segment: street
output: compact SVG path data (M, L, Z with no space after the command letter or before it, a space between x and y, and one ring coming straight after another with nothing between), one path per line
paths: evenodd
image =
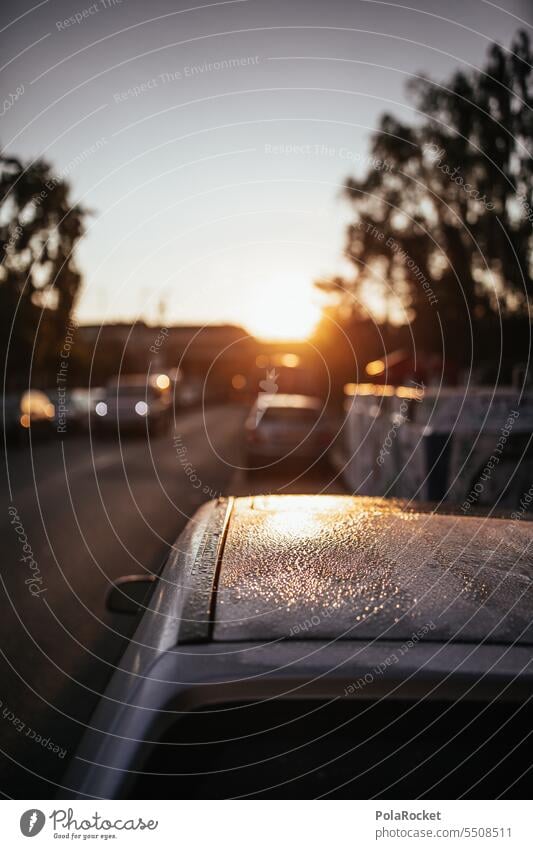
M261 492L342 492L344 488L324 462L308 470L284 463L276 469L246 473L242 456L243 423L248 410L237 405L212 407L179 413L172 430L152 440L141 434L119 442L118 438L85 433L8 448L2 517L4 548L1 578L4 599L0 630L2 674L0 688L0 732L4 771L9 774L10 795L21 798L61 796L60 776L136 623L133 617L106 612L105 595L111 581L125 574L158 571L183 526L201 503L224 494L244 495Z

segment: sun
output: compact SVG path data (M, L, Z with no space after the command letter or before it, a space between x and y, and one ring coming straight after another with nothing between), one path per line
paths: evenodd
M321 316L321 310L313 300L313 287L308 281L280 276L274 278L264 285L258 287L253 300L244 317L244 323L249 332L257 338L267 341L304 340L312 334Z

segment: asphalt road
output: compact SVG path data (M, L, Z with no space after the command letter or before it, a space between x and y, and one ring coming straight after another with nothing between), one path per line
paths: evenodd
M61 774L136 623L127 617L107 612L104 597L111 581L123 574L158 571L183 526L201 503L222 494L242 495L256 492L336 492L344 490L324 463L309 470L285 464L251 475L242 469L242 435L246 409L228 406L181 413L174 428L158 438L93 439L87 434L58 438L8 450L0 516L2 540L0 622L0 791L9 798L61 798Z

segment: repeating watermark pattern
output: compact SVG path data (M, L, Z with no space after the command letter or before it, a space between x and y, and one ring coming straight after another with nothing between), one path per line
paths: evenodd
M74 26L81 24L87 20L100 12L112 9L123 5L123 0L98 0L98 1L82 9L77 11L72 15L65 19L56 22L55 24L57 31L64 31Z
M161 349L167 340L169 333L169 329L163 326L160 329L152 345L150 346L149 351L154 354L159 354Z
M6 256L3 261L2 264L7 256L9 254L14 250L18 242L24 231L22 224L17 224L12 230L8 241L4 243L4 249Z
M58 372L56 374L57 397L56 412L56 418L57 420L56 429L58 433L66 433L67 429L67 417L68 413L67 394L67 378L70 354L74 343L75 333L78 328L77 322L71 318L68 323L66 333L60 353L60 360Z
M377 460L378 465L383 465L386 457L390 454L391 449L399 429L405 422L409 421L409 404L407 399L402 399L398 413L394 416L393 423L381 447ZM419 403L423 400L425 388L423 384L412 381L415 386L415 391L413 394L413 400Z
M184 66L180 69L164 72L127 89L113 93L112 97L115 103L121 103L141 96L153 90L169 84L208 74L237 69L256 65L260 63L260 56L243 56L226 58L216 61Z
M265 154L279 156L308 156L340 159L350 163L360 163L377 171L393 172L393 164L371 155L364 154L346 147L338 147L320 143L305 143L301 144L295 143L265 143L264 148Z
M519 503L519 509L512 512L511 515L511 519L518 521L523 518L524 513L527 511L530 505L533 501L533 483L528 490L522 494Z
M32 208L35 213L43 203L56 188L60 184L80 165L84 163L88 158L101 150L108 142L105 137L101 137L93 144L85 148L68 162L60 171L55 174L44 184L45 188L33 196L28 206L26 214L31 213ZM8 244L12 247L14 246L13 237L13 233ZM19 235L23 232L22 228L15 228L20 230Z
M425 275L416 263L402 247L398 241L392 236L387 237L386 233L370 222L359 222L356 226L378 241L383 243L400 261L402 261L411 272L413 276L421 285L428 300L431 305L437 305L438 299Z
M427 154L429 158L439 169L443 173L453 182L457 184L468 196L482 204L489 211L495 210L495 204L487 199L485 194L481 196L478 190L473 186L465 181L458 166L452 169L442 160L446 157L446 150L433 143L429 143L424 146L423 151ZM518 193L516 196L525 218L531 223L533 223L533 209L526 196L522 193Z
M63 748L48 736L44 736L28 725L19 717L0 699L0 706L2 719L12 725L21 734L50 752L56 755L61 759L64 759L67 752L67 748Z
M487 199L486 195L480 196L479 192L475 187L465 181L463 176L460 173L460 168L457 166L451 170L449 165L442 162L446 157L446 150L433 143L428 143L423 147L423 151L434 165L453 182L461 188L471 198L477 201L490 211L494 210L494 204Z
M13 505L8 508L8 513L11 518L11 523L22 547L23 553L20 560L28 568L30 575L26 577L24 582L28 587L29 591L33 597L39 598L43 593L47 592L47 588L43 584L43 577L35 557L31 546L17 510Z
M10 634L11 685L0 689L0 724L10 745L4 795L16 794L25 777L13 824L17 837L91 841L158 839L166 826L179 847L183 813L176 806L165 824L150 801L120 808L107 796L164 796L160 785L201 797L207 775L216 795L280 796L275 768L304 795L340 795L345 777L349 795L391 799L406 789L421 798L446 785L466 798L480 788L476 772L439 755L452 700L426 714L423 695L391 746L370 740L372 723L381 731L379 695L394 698L400 681L446 675L459 702L464 691L462 673L472 645L441 660L440 616L476 623L470 633L512 643L527 620L526 580L504 589L474 583L478 570L503 541L507 561L520 554L512 536L528 536L525 513L533 506L533 473L512 485L520 504L500 533L480 521L478 554L470 555L468 514L439 521L418 507L420 466L411 469L404 503L382 499L395 457L429 431L420 420L430 400L445 398L436 430L455 438L451 469L485 410L481 374L491 379L501 336L484 345L481 333L497 326L487 267L496 281L494 304L520 318L519 270L530 284L521 226L501 233L495 211L505 201L514 220L523 213L533 222L531 173L523 154L533 139L518 102L530 87L531 49L509 51L486 66L509 86L489 86L484 71L470 103L461 80L476 70L452 60L457 86L412 76L432 41L422 9L391 16L391 4L367 4L362 36L349 3L333 9L326 30L315 15L234 0L193 4L84 0L55 4L37 1L7 22L9 73L13 75L0 103L6 127L4 222L0 228L8 255L1 283L7 307L5 441L10 457L6 573L14 612L32 625L18 645ZM101 658L102 633L130 635L94 598L94 572L110 578L159 554L158 518L168 501L167 479L187 532L175 546L196 557L198 503L226 495L226 479L248 525L245 536L220 502L200 547L196 578L211 560L221 580L196 582L197 600L231 641L218 652L232 690L212 715L220 733L202 725L184 739L191 756L172 780L134 754L148 751L151 731L116 723L117 706L132 707L127 691L100 687L104 662L116 685L136 680L149 695L161 681L152 656L131 665L119 655ZM315 762L286 768L275 745L267 774L244 706L266 660L261 638L270 648L279 704L298 694L327 709L329 701L363 700L358 737L370 746L362 758L343 730L343 714L329 714L333 758L304 700L299 716ZM481 459L472 467L456 505L478 479L462 512L496 489L527 416L523 405L502 385L503 402ZM316 394L328 419L317 440L266 463L238 464L248 442L253 460L291 440L306 423L299 413L271 424L272 409L288 391ZM505 178L488 181L452 152L464 122L478 136L480 161L495 148L516 187L507 201ZM372 812L375 826L443 819L432 803L384 804ZM52 431L74 437L68 445L25 413L28 385L54 396L56 416ZM398 93L399 72L386 50L404 32L414 34L400 72L415 85L415 110L408 114ZM94 440L90 425L113 417L102 399L124 375L130 386L118 400L123 427ZM405 386L371 388L380 377L367 360L378 337ZM459 761L491 742L482 704L473 710L480 738L470 734L465 710L458 720L468 745L456 752ZM519 792L522 769L492 771L476 757L496 796ZM378 494L365 502L347 479L360 455ZM439 27L447 57L457 33L476 35L474 16ZM527 388L525 345L505 343L500 386L519 355ZM446 197L412 205L409 185L425 181ZM439 556L449 537L462 574L448 576ZM134 713L172 719L166 700L142 703ZM165 403L137 401L140 379L160 388ZM514 683L511 666L487 687L487 702ZM446 195L468 209L448 234ZM201 687L209 697L223 676L200 665ZM377 286L357 275L374 262L388 268ZM368 399L352 404L352 388L366 366ZM101 707L96 720L76 707L81 690ZM454 419L466 393L482 400L459 424ZM415 351L429 388L412 380L408 349ZM53 295L58 285L77 319L63 318ZM343 672L331 650L341 637L350 659ZM459 283L447 294L448 254L459 267ZM365 407L374 427L373 445L365 451L366 420L354 417ZM159 753L180 752L179 736L160 737ZM66 447L73 493L56 466ZM167 434L149 444L161 405ZM313 280L333 254L339 262L327 279ZM442 147L422 143L439 137L438 125L450 129ZM516 600L512 628L497 624ZM495 599L486 617L475 616L490 594ZM64 255L72 275L54 275ZM163 634L179 623L158 615ZM57 800L38 801L45 782ZM332 235L339 224L345 233L343 250ZM277 733L268 710L262 731ZM232 623L241 625L244 641L232 638ZM129 439L130 409L139 431ZM24 154L29 134L37 157ZM44 511L29 507L45 493ZM81 628L75 610L89 610ZM460 302L460 283L473 295ZM242 559L245 581L234 577ZM105 793L111 775L118 792ZM320 684L337 680L335 693ZM507 14L507 33L518 20ZM424 769L433 753L436 770ZM469 247L453 251L455 238Z
M485 488L485 484L491 479L494 468L499 464L505 446L513 428L513 427L520 415L519 411L512 410L500 432L500 436L496 447L486 464L478 480L461 506L461 510L465 513L469 511L473 505L478 501Z
M335 614L334 610L325 609L319 614L315 614L291 626L288 636L295 636L309 631L321 624L322 621L329 618Z
M526 197L522 193L518 193L517 197L525 218L531 223L533 223L533 209L530 203Z
M59 171L57 176L53 182L57 183L69 176L69 174L82 164L84 164L88 158L101 151L108 143L107 137L101 136L92 144L84 148L75 156Z
M18 100L23 96L25 89L24 85L22 84L17 87L13 93L10 92L7 96L3 101L1 105L0 112L0 117L5 116Z
M390 653L383 661L375 666L367 673L345 687L344 692L345 696L351 695L360 690L373 683L377 677L382 676L390 666L395 665L404 656L430 631L434 630L436 626L434 622L430 621L419 629L407 640L399 646L399 648Z
M413 276L421 285L428 300L431 305L437 305L438 299L434 293L429 282L424 274L416 263L393 237L388 237L385 244L407 267L412 272Z
M24 212L26 218L39 214L39 209L43 203L58 186L78 167L94 154L102 150L108 142L107 138L102 136L75 156L60 170L44 183L45 187L31 197ZM18 223L12 230L8 241L4 243L4 248L6 255L12 253L17 249L19 240L24 233L24 227L22 223Z
M185 473L188 478L191 485L194 489L199 490L205 495L212 499L221 497L223 493L215 491L210 485L204 484L195 467L188 458L188 453L186 445L183 442L181 435L177 434L173 439L173 444L180 464Z
M272 399L278 391L278 387L277 380L279 376L275 369L266 369L266 378L259 382L259 393L257 401L255 422L256 427L262 419Z

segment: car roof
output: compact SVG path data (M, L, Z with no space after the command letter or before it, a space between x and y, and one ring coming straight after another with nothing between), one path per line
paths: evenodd
M320 410L322 405L321 399L317 397L313 396L298 394L273 394L263 393L259 397L255 404L267 409L273 408L280 409L284 408L291 409L301 409Z
M484 517L468 517L409 508L402 502L349 496L267 496L235 499L228 523L218 576L213 637L217 641L279 639L414 639L468 642L533 643L533 550L533 522Z

